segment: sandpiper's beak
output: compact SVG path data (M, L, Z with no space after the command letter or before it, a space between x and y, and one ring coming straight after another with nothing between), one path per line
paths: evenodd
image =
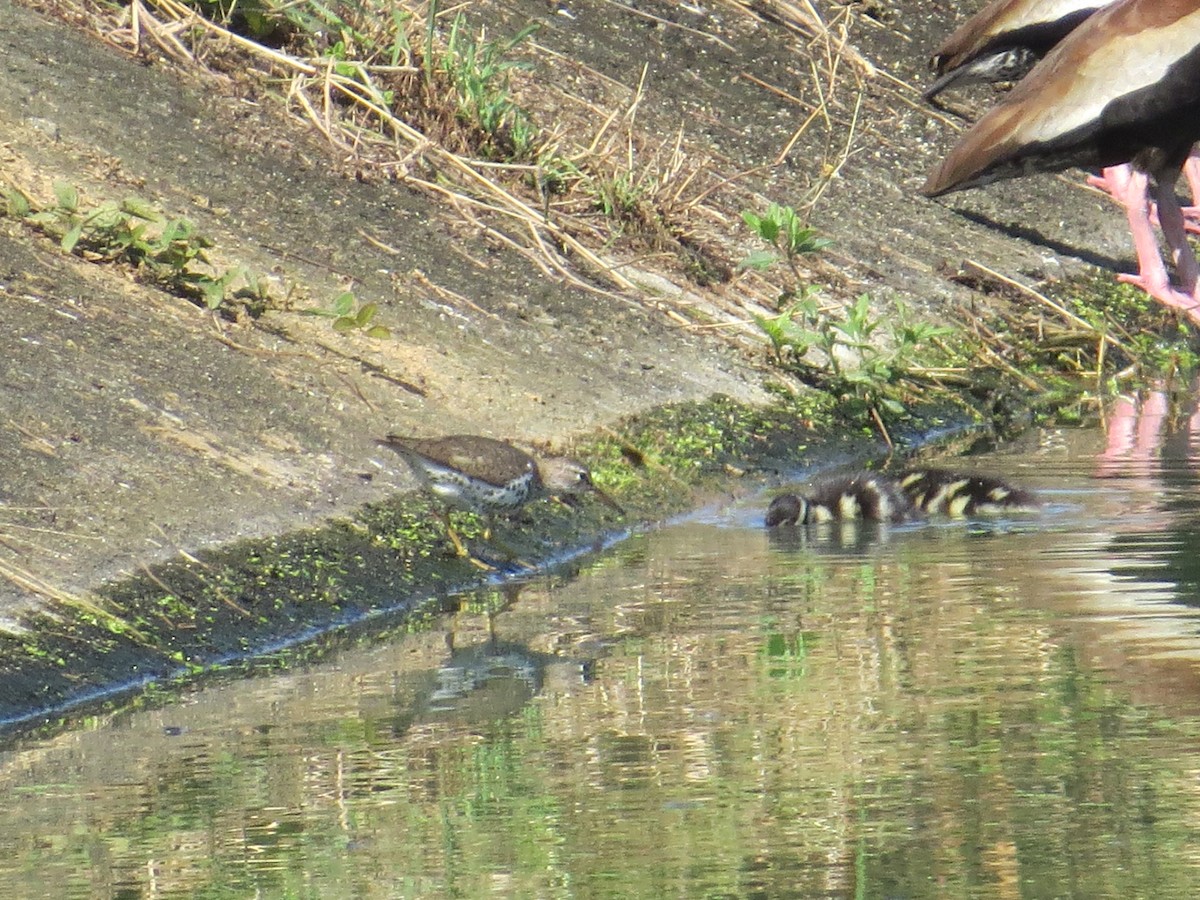
M599 500L605 505L620 515L625 515L624 509L609 495L593 483L592 490Z
M621 515L625 515L625 510L610 496L600 488L585 474L579 480L587 487L556 495L557 500L567 506L574 509L586 494L592 494L602 503Z

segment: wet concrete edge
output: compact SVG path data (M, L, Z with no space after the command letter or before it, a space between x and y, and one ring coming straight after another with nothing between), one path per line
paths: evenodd
M179 557L100 587L94 597L52 602L27 614L24 633L0 633L0 731L57 730L87 710L114 705L152 686L174 689L269 658L273 667L320 656L332 636L350 629L419 628L422 617L440 611L454 594L571 567L636 531L715 499L760 493L783 480L833 468L868 465L885 458L886 446L847 426L815 429L792 409L752 407L720 396L708 401L661 408L623 424L623 442L604 436L578 442L573 449L628 512L619 519L597 502L575 511L549 500L538 501L536 510L507 524L497 539L530 567L493 557L498 569L488 574L450 553L431 499L411 493L363 506L350 517L264 539L251 539ZM895 437L899 457L983 435L977 416L943 409L926 412ZM694 452L697 433L708 452Z

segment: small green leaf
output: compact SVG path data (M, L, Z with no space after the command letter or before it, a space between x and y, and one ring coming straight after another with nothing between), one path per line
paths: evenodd
M31 210L31 205L28 199L21 191L13 189L5 192L6 206L6 211L8 215L20 218L23 218L29 215Z
M379 339L391 339L391 334L390 330L385 326L379 325L375 325L367 329L365 333L368 337Z
M54 213L45 211L42 211L33 213L29 216L30 222L39 228L48 231L55 223L59 221L59 217Z
M756 232L760 237L769 242L774 243L778 236L780 228L778 221L767 219L759 219Z
M219 282L208 279L204 279L200 284L201 290L204 297L206 307L211 310L218 309L224 301L225 297L225 290L224 285Z
M60 208L69 211L75 211L78 207L78 194L76 188L67 182L55 181L53 186L53 190Z
M364 305L359 309L355 318L356 325L360 328L365 328L375 316L377 312L377 305L373 303L369 303Z
M356 324L353 318L346 316L341 316L334 321L332 326L334 330L340 333L348 333L356 328Z
M179 218L171 220L167 223L163 230L160 241L164 244L169 244L178 241L186 241L191 237L195 227L186 219Z
M753 252L741 261L739 268L748 269L765 270L775 263L779 261L780 257L774 252L767 250L761 250Z
M336 297L331 305L331 309L337 316L344 317L349 316L353 311L355 304L355 298L352 292L346 291Z
M815 253L834 242L830 240L816 237L813 229L802 229L790 233L789 238L789 248L794 255Z
M61 246L64 251L68 253L72 253L82 235L83 229L83 222L81 221L74 224L64 235L61 241Z
M157 221L161 218L150 202L133 196L122 201L120 206L120 210L125 213L132 216L149 221Z

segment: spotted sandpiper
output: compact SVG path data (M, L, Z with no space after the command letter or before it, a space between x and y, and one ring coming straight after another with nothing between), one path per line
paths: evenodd
M452 506L474 511L490 519L495 514L518 509L536 498L547 495L572 496L591 491L602 502L619 513L623 511L617 503L593 483L588 469L578 462L560 457L537 458L509 443L477 435L453 435L436 438L419 438L390 434L376 443L398 452L409 464L428 489ZM443 517L449 536L459 555L481 563L470 555L451 526L447 512Z

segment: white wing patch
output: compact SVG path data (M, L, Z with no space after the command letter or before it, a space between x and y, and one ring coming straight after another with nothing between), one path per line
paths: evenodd
M1024 142L1045 142L1098 121L1105 107L1114 100L1150 86L1160 81L1172 65L1195 48L1200 40L1200 10L1158 29L1147 29L1106 42L1101 49L1083 58L1070 81L1069 88L1046 107L1036 111L1037 93L1027 99L1035 104L1035 111L1026 114L1025 127L1019 129Z
M993 31L1000 30L1011 32L1026 26L1034 26L1052 22L1076 12L1097 6L1097 0L1043 0L1045 2L1029 3L1023 11L1005 19L1002 29L992 29Z

